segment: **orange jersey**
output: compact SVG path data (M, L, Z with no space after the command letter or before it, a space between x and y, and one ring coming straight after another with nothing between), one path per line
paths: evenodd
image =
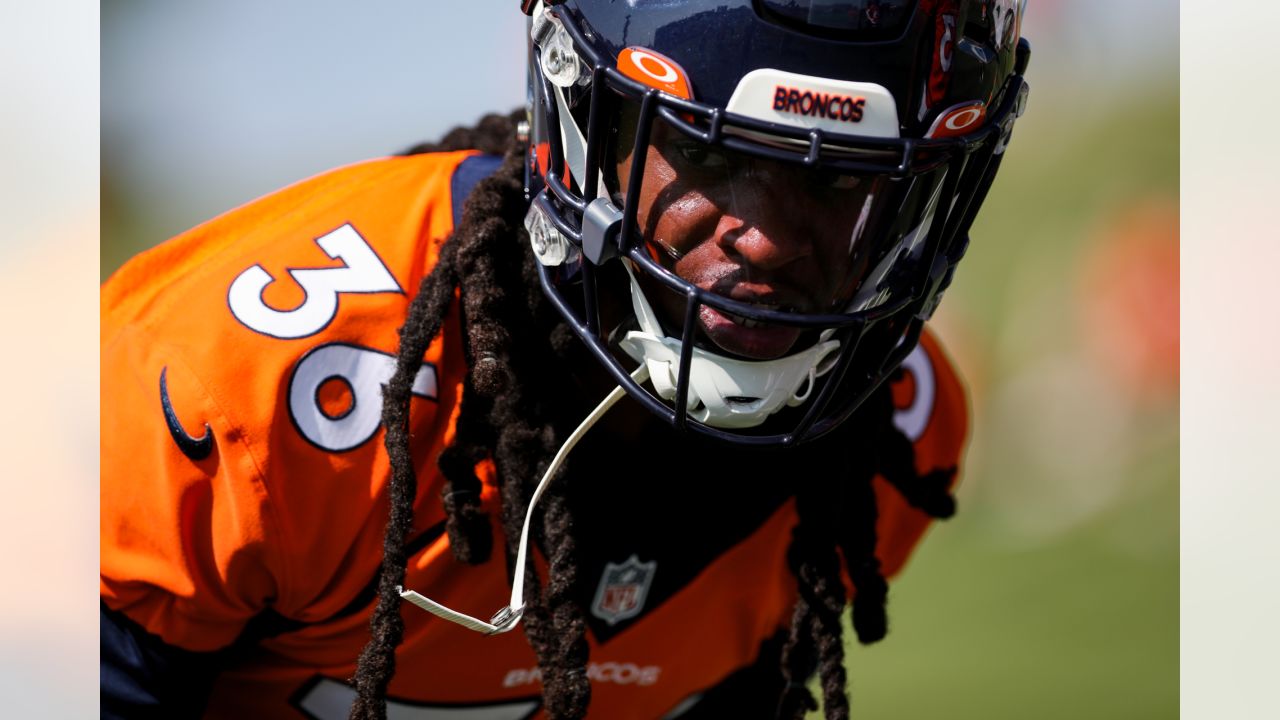
M468 152L381 159L333 171L234 210L132 260L102 290L101 592L104 603L173 646L199 652L226 648L268 618L283 621L219 676L205 716L346 718L354 691L345 683L368 636L388 507L389 464L380 427L381 385L389 378L407 305L453 227L452 178ZM737 522L731 536L695 546L661 548L645 545L653 526L688 527L697 520L634 487L635 507L664 512L647 523L639 512L581 522L584 582L593 590L590 621L592 718L661 717L755 659L761 643L788 623L797 591L784 559L796 513L785 499ZM437 455L451 441L465 369L456 307L426 354L414 386L410 425L419 480L406 586L458 610L484 617L505 603L510 588L501 553L478 567L455 562L444 534ZM406 630L387 697L400 717L449 717L447 709L490 707L489 718L541 717L536 657L521 632L483 637L405 605ZM920 471L958 465L967 431L967 409L959 381L932 336L925 336L895 388L898 427L914 441ZM886 574L898 572L929 522L878 477L880 554ZM487 475L481 503L496 518L498 495Z

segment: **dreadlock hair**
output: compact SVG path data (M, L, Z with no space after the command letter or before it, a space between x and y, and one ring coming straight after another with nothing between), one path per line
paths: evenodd
M484 563L491 555L490 519L480 509L476 463L491 457L497 470L506 561L512 569L531 493L563 439L564 404L540 389L536 372L564 361L579 349L571 330L543 296L522 218L526 209L523 183L524 143L512 140L519 114L485 116L475 128L455 128L439 143L414 146L407 153L468 149L506 156L500 170L479 183L466 202L460 223L441 249L438 262L421 283L401 330L395 373L384 391L383 422L391 469L391 506L370 640L358 659L352 720L386 719L385 696L404 629L397 586L403 585L416 486L408 429L410 387L430 341L438 334L455 296L460 303L467 368L454 441L436 461L446 481L442 498L451 548L459 562ZM876 555L876 501L871 479L880 472L912 505L939 518L955 512L948 488L955 469L917 476L912 443L894 427L892 397L883 387L837 432L808 446L813 470L794 491L798 518L786 557L799 591L781 661L785 688L777 706L779 718L799 718L818 706L805 683L817 671L827 719L848 718L842 618L847 601L841 568L854 584L852 624L860 643L873 643L886 635L886 585ZM588 652L571 503L574 475L565 469L547 491L542 522L533 528L534 540L549 553L545 588L531 562L526 569L525 633L538 659L546 713L557 720L584 717L592 691L586 672Z

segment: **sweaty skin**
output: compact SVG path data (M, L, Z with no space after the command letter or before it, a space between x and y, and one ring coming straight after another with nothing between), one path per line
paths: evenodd
M859 238L874 204L876 184L857 177L740 155L701 144L660 123L654 127L644 169L636 220L656 260L689 283L735 300L801 313L831 312L848 299L865 262ZM803 333L800 328L777 325L749 326L704 304L699 310L699 325L704 336L725 352L748 359L774 359L789 352ZM667 324L679 328L685 300L639 273L648 298ZM618 174L625 194L633 157L629 155L619 163Z

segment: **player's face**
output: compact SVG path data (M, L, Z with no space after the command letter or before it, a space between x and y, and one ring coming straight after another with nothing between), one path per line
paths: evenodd
M654 127L644 169L636 220L653 258L694 286L737 300L775 309L806 313L841 311L851 296L867 260L861 235L878 209L879 183L872 180L746 156L693 141L661 122ZM803 335L800 328L747 322L704 305L699 310L700 331L714 344L728 353L751 359L772 359L787 354ZM649 282L645 292L669 326L680 327L685 298ZM633 156L620 163L619 176L625 192Z

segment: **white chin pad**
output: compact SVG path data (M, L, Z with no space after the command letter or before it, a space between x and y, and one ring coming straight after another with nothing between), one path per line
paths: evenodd
M809 348L774 360L748 361L726 357L696 347L692 349L689 386L686 408L689 416L706 425L719 428L746 428L758 426L784 406L796 406L804 402L813 390L815 379L829 368L830 363L823 363L840 347L840 341L828 339L824 340ZM673 401L677 393L681 340L661 335L653 310L637 284L629 263L625 263L630 276L633 305L643 330L628 332L619 344L633 359L646 365L654 391L662 400Z

